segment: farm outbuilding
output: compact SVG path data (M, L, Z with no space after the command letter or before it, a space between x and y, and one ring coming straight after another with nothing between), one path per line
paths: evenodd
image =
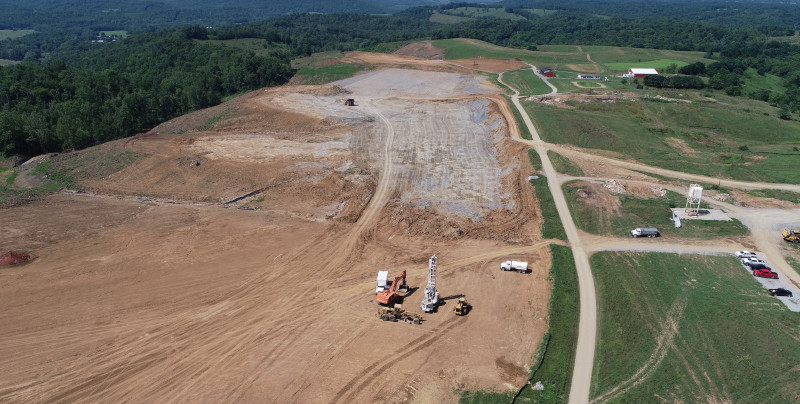
M557 77L556 72L553 70L549 68L544 68L540 70L540 72L543 76L551 78Z
M631 68L628 70L628 74L635 78L642 78L649 75L658 75L658 73L656 69L650 68Z
M596 79L598 80L602 77L598 74L580 74L576 77L579 79Z

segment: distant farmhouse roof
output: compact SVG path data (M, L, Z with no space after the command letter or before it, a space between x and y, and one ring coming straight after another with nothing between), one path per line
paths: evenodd
M653 68L630 68L628 72L631 74L638 75L656 75L659 73Z
M550 68L542 68L540 71L540 73L546 77L556 77L556 74L554 70Z

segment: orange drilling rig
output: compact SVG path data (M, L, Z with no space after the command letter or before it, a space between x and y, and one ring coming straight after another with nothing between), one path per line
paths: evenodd
M388 290L384 290L380 292L376 295L376 301L380 304L385 305L389 305L393 303L399 295L399 293L405 293L409 290L406 284L406 270L403 270L400 275L396 276L391 286Z

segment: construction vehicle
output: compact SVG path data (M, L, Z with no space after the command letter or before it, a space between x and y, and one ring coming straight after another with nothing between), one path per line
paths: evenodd
M439 302L439 294L436 288L437 258L435 254L429 259L429 266L428 283L427 283L423 299L420 305L422 310L427 313L434 311L437 307Z
M800 230L796 230L784 229L782 231L782 235L785 241L795 243L800 243Z
M409 290L406 284L406 272L404 269L400 275L396 276L391 286L388 290L383 290L377 293L376 300L379 304L388 305L392 304L396 300L400 293L405 293Z
M635 238L644 237L659 237L660 234L657 228L649 227L642 228L638 228L631 230L631 236Z
M454 309L454 311L456 315L461 316L466 315L469 311L471 309L471 305L466 301L464 297L460 297Z
M506 261L500 264L500 269L503 271L516 271L520 273L528 273L528 262L522 261L515 261Z
M378 317L384 321L393 321L391 322L403 321L414 324L421 324L422 320L422 316L417 313L405 311L400 304L396 304L392 307L382 307L378 312Z

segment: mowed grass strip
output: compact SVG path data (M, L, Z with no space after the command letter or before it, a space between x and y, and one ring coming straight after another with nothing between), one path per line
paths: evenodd
M532 165L539 173L537 173L538 178L530 181L534 188L535 193L540 206L543 222L542 229L542 238L549 239L567 240L567 236L562 223L550 189L548 184L547 177L541 174L542 165L540 157L535 150L531 149L528 152Z
M578 177L584 176L583 170L575 163L569 159L558 153L551 150L547 152L550 160L556 170L560 173Z
M598 402L688 402L789 403L800 397L798 336L800 332L800 318L767 292L733 257L720 257L658 253L635 253L606 252L593 255L591 262L597 285L599 309L599 335L591 396Z
M542 382L544 390L536 391L526 386L516 400L517 403L564 403L568 397L577 341L580 306L577 277L573 256L570 248L551 244L552 265L550 269L552 284L552 292L550 300L548 322L549 328L538 353L538 357L532 370L532 383ZM515 393L463 392L460 403L470 404L509 403ZM550 341L545 355L544 348L549 336Z
M800 151L795 150L798 144L796 133L800 133L800 122L783 120L763 110L765 103L751 100L725 98L725 102L707 102L696 92L683 92L693 97L687 102L662 103L643 100L619 101L612 103L590 102L572 104L573 110L524 101L523 106L537 123L539 134L546 142L575 145L586 148L626 152L622 157L631 158L648 165L715 177L740 180L785 183L800 183ZM666 96L678 98L681 94L663 91Z
M341 64L336 65L317 67L302 67L297 70L296 77L304 84L316 85L321 84L325 84L351 77L360 71L367 69L366 65L358 64Z
M37 32L34 30L25 29L21 30L0 29L0 40L16 39Z
M505 82L519 91L521 96L529 96L534 95L549 94L551 91L550 87L538 76L533 72L531 68L524 68L526 69L517 70L504 73L503 78Z
M458 59L470 59L479 57L509 59L518 58L525 61L534 59L535 52L527 50L502 47L478 40L468 39L444 39L432 41L433 45L438 48L444 50L445 54L445 59L451 60Z
M685 206L685 196L668 190L665 198L653 196L649 198L638 197L630 194L614 194L598 184L592 184L582 181L571 181L563 185L563 190L574 219L579 228L593 234L630 237L630 230L639 227L657 227L663 237L708 238L732 236L743 236L749 234L749 229L737 220L724 221L706 220L682 220L682 228L675 228L671 219L671 208Z

